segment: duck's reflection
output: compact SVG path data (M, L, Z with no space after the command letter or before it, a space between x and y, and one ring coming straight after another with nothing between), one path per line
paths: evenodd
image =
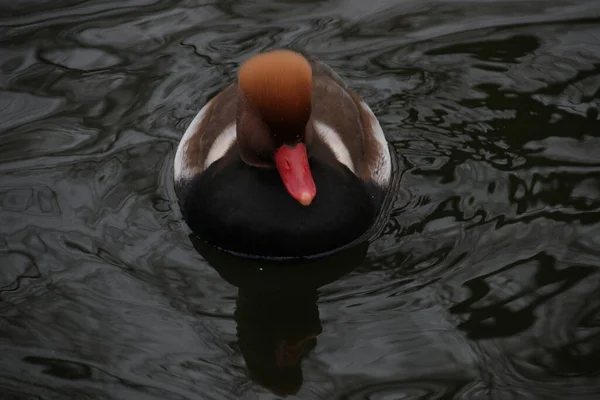
M280 396L292 395L298 392L303 383L302 360L316 347L317 337L322 331L317 302L317 289L325 284L330 283L353 270L364 260L368 246L366 241L326 258L310 261L281 264L273 262L268 263L238 258L218 250L191 235L190 237L195 248L224 279L239 289L234 316L237 324L238 343L247 367L249 376L253 381Z
M304 293L287 293L280 291L259 291L240 289L238 296L235 318L237 324L238 342L251 378L255 382L279 395L295 394L301 387L303 380L301 365L302 360L316 345L316 339L322 330L318 312L316 291Z

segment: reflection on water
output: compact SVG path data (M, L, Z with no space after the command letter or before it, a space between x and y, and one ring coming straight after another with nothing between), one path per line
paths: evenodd
M276 394L285 396L297 393L303 384L302 360L316 345L318 336L322 331L317 303L318 297L317 290L322 286L332 282L349 273L364 261L368 245L366 241L347 247L344 251L340 251L325 259L321 258L309 261L282 264L276 261L267 263L237 258L212 247L193 235L189 236L195 248L226 281L239 288L234 316L237 327L238 345L251 379Z
M284 396L297 393L303 383L303 375L300 362L316 345L316 338L321 332L321 326L318 316L316 291L312 293L289 294L285 292L250 292L240 291L238 295L237 308L235 315L238 333L238 343L250 376L254 381L277 394Z
M509 2L505 1L303 1L65 0L52 2L22 1L0 5L0 295L0 393L7 399L272 399L284 394L300 399L521 399L596 399L600 393L600 62L600 3L594 0ZM391 211L374 241L345 261L327 260L316 269L241 266L196 247L180 217L172 186L172 161L178 140L202 104L234 78L238 64L257 52L276 47L291 47L314 53L332 65L367 101L379 117L402 168Z

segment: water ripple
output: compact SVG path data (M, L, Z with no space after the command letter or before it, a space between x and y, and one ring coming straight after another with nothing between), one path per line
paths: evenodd
M598 398L600 367L600 174L598 128L600 105L600 9L597 1L430 1L283 0L263 2L164 0L90 1L62 0L50 2L21 1L0 6L0 174L0 390L7 398L190 399L270 399L275 394L301 399L482 398ZM239 63L256 53L276 47L289 47L315 53L333 66L369 103L381 121L400 167L400 184L377 238L346 258L325 260L321 268L260 270L264 267L240 268L199 248L182 222L172 187L172 160L178 140L202 104L234 79Z

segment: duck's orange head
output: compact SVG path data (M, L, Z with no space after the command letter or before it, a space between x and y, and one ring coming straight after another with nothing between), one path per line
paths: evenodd
M309 165L305 142L308 122L311 112L312 84L312 69L306 58L295 52L284 50L278 50L257 55L246 61L241 67L238 73L238 88L237 137L242 159L250 165L260 167L276 166L286 188L290 195L304 205L309 205L316 194L316 188Z

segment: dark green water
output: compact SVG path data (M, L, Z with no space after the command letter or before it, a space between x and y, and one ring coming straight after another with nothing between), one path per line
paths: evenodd
M277 393L297 393L289 398L354 400L445 399L599 399L600 390L600 1L561 1L286 1L4 0L0 8L0 400L33 399L274 399ZM282 272L278 278L297 283L295 291L273 292L256 289L266 278L242 274L226 260L220 263L230 269L214 268L195 249L180 216L172 188L172 162L178 140L202 104L234 77L239 63L258 51L285 46L313 52L329 63L363 96L380 119L401 166L401 184L383 229L365 254L319 267L326 276L296 271ZM299 282L313 278L327 284L314 291Z

